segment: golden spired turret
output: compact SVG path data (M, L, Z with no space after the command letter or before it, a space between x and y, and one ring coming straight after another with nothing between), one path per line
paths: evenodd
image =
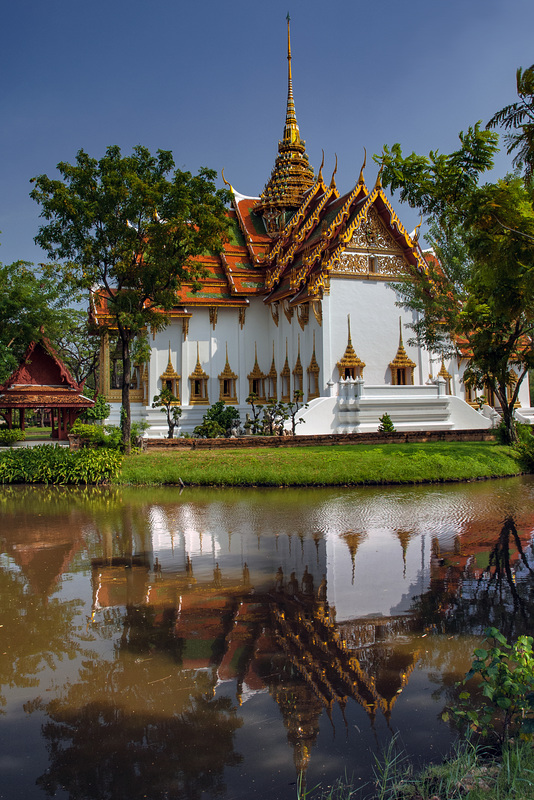
M288 97L283 140L278 143L278 154L271 176L254 210L263 216L268 233L273 236L281 230L294 211L299 207L305 194L314 184L314 175L305 150L305 141L301 138L295 112L292 83L290 27L289 13L287 17L288 35Z

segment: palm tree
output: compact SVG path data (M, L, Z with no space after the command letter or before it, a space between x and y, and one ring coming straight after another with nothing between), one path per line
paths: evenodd
M487 128L501 127L512 132L505 134L504 139L508 154L515 153L512 163L514 167L524 168L526 180L530 180L534 171L534 64L525 70L518 69L516 75L518 101L507 106L497 112L487 124Z

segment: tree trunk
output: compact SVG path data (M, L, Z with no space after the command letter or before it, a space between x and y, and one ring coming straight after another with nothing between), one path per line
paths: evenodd
M122 377L122 398L121 421L122 437L124 452L129 455L131 449L131 419L130 396L131 369L130 346L130 338L127 331L119 329L122 345L123 376Z
M514 420L515 393L512 401L509 402L507 396L507 385L502 386L500 383L496 392L499 399L501 406L503 429L504 427L504 443L509 444L515 443L517 439L517 435Z

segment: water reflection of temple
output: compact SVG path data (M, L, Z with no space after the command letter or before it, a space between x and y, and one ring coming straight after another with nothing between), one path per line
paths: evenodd
M129 702L144 703L167 720L169 709L205 708L224 697L230 708L220 712L229 725L225 753L232 753L232 730L254 707L244 705L258 693L269 694L278 706L298 773L304 773L323 722L335 726L364 712L373 726L376 719L389 722L419 660L423 634L471 630L475 611L485 625L496 602L514 611L512 587L528 571L522 558L532 558L530 545L534 519L525 513L517 520L517 537L510 526L504 531L503 518L462 520L435 535L398 505L378 522L368 508L327 508L321 514L301 508L298 515L289 511L290 497L277 495L277 502L268 512L237 503L115 504L101 520L71 511L65 515L30 517L18 510L0 532L7 553L25 577L29 594L53 595L63 574L90 567L92 590L92 622L97 638L113 640L119 668L94 661L93 672L80 682L79 694L85 704L98 670L121 675L123 694L117 693L117 707L129 709ZM503 577L501 598L487 598L498 573Z
M187 557L182 571L165 571L157 557L152 563L145 555L128 559L121 558L95 559L92 564L93 620L96 625L107 609L123 606L126 610L125 625L145 624L143 616L134 612L150 606L154 626L168 626L179 647L181 669L212 671L215 688L226 681L235 681L236 700L240 704L256 691L269 691L281 711L298 774L304 775L319 728L319 720L324 710L330 717L335 704L344 712L347 702L353 700L365 709L371 721L380 711L387 719L417 660L417 651L408 641L402 646L395 645L393 634L410 632L409 618L336 622L336 609L328 604L326 574L318 574L307 564L286 574L281 564L268 580L265 575L257 575L257 584L246 561L239 569L227 568L216 562L211 575L196 578L195 558Z

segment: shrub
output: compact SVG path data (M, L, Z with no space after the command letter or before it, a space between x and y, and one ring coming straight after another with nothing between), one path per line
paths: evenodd
M153 398L152 408L160 408L162 412L166 414L168 429L168 438L171 439L174 437L174 430L179 424L179 420L182 413L182 408L178 405L178 398L165 386L160 393Z
M473 677L478 676L482 679L482 693L488 702L483 703L480 708L476 708L471 701L471 694L468 690L460 694L460 705L452 709L452 713L458 721L467 723L471 729L485 736L495 734L503 744L508 741L510 734L519 734L523 738L532 738L534 731L534 666L533 637L521 635L513 645L508 644L505 637L494 627L486 629L483 644L487 643L488 647L480 647L475 650L472 665L463 682L464 684ZM445 721L448 716L446 712L444 716Z
M23 441L25 438L25 433L20 429L16 428L14 429L4 429L0 430L0 446L10 446L14 443L18 441Z
M396 430L392 421L388 413L384 413L379 419L380 424L377 431L387 433L392 433Z
M110 414L111 408L110 404L106 400L104 395L98 394L95 400L94 406L84 411L83 418L87 421L102 421L108 418Z
M109 449L97 450L87 449L76 451L57 445L42 445L35 447L12 450L0 454L0 483L88 484L98 484L107 482L118 476L122 465L122 455Z
M98 447L119 450L123 447L121 430L118 426L108 425L103 427L97 424L87 424L77 419L70 430L70 434L80 436L83 446ZM137 446L142 434L148 427L148 423L144 422L137 422L131 424L131 442L133 446Z
M231 406L226 406L223 401L218 401L205 413L201 424L194 429L194 434L202 438L214 438L227 435L240 424L240 418L239 413L235 407Z

